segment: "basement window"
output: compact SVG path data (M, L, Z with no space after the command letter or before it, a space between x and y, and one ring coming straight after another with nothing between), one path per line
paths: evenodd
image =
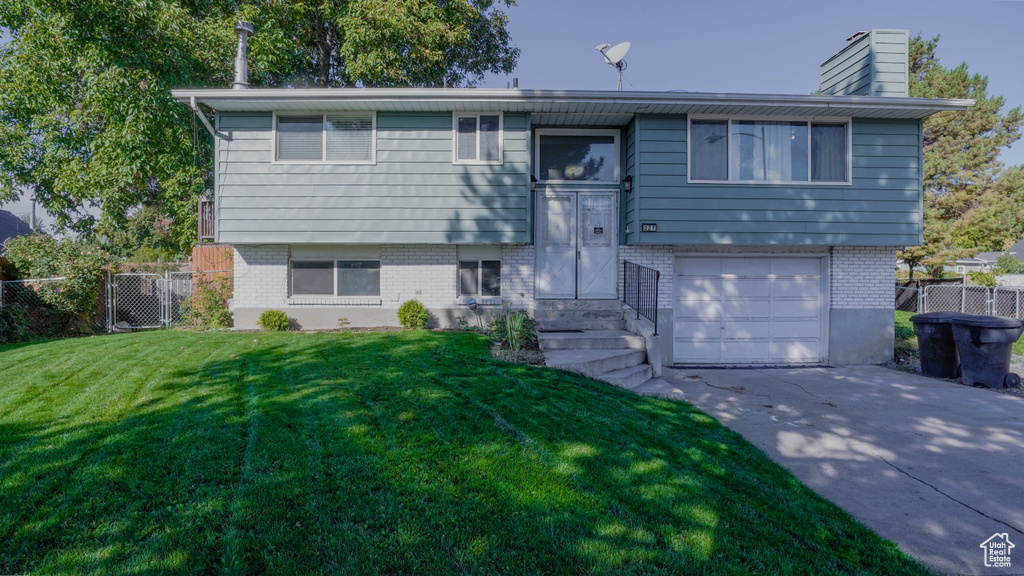
M503 154L503 117L501 113L489 114L467 114L455 113L453 117L453 127L454 153L453 164L502 164Z
M292 260L291 265L291 296L355 297L380 295L380 260L344 260L326 261Z
M375 164L376 117L374 113L358 114L275 115L275 161L283 162L357 164Z
M459 260L460 295L480 297L496 297L501 296L501 260Z

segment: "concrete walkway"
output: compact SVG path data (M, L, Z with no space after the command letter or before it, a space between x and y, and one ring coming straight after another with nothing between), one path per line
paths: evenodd
M752 442L812 489L843 508L885 538L897 542L901 549L941 573L970 574L1024 574L1024 399L873 366L832 368L703 370L664 369L663 384L639 393L684 398ZM981 544L997 533L1005 533L1017 549L1011 551L1011 568L985 568Z

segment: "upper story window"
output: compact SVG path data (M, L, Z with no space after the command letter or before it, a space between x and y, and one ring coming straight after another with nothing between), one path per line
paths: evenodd
M795 121L728 119L694 119L690 121L689 144L689 181L728 181L750 183L849 183L851 162L849 140L849 122L823 121Z
M503 157L503 119L502 114L469 114L455 113L453 117L454 151L454 164L501 164Z
M613 130L538 129L536 133L537 165L537 180L551 181L606 182L618 184L619 180L619 131Z
M282 115L275 115L275 162L298 162L356 164L371 164L375 162L375 114L371 113L352 114Z

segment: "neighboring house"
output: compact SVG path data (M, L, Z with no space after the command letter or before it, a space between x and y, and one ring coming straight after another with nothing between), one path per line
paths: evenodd
M922 242L922 119L943 110L965 110L972 101L907 98L907 33L876 30L858 37L822 65L821 95L774 95L494 89L175 89L174 97L197 111L200 103L215 111L215 241L234 245L236 327L251 328L263 309L280 308L306 328L334 328L343 317L353 326L396 324L395 310L407 299L420 299L443 324L469 316L469 299L493 309L503 304L532 310L545 300L573 301L565 307L621 298L624 261L658 269L659 327L666 363L855 363L892 358L895 250Z
M1005 253L1003 252L982 252L971 258L958 259L949 264L944 267L945 271L963 275L971 271L990 272L996 264L997 259Z
M20 218L11 212L4 210L0 210L0 257L5 254L4 246L9 239L19 236L27 235L33 232L32 228Z

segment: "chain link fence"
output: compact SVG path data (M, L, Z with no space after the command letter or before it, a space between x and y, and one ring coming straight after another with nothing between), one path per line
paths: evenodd
M134 272L106 275L98 291L95 304L87 314L77 316L61 313L46 296L61 292L65 278L26 279L0 281L0 341L88 333L160 328L181 325L203 326L206 314L226 314L226 300L231 294L230 270L197 272L168 272L161 274ZM205 298L206 306L189 309L190 297L199 290L204 290L207 295L215 291L223 305L210 304L210 298ZM218 325L225 325L223 317Z
M89 333L106 331L110 323L109 295L107 289L108 283L104 282L90 311L82 315L70 314L57 309L48 300L46 296L61 293L66 277L0 281L0 343L6 338L52 337L72 333Z
M912 286L904 286L900 284L896 284L895 289L895 310L916 313L921 309L921 302L922 294L919 288Z
M919 310L923 312L961 312L969 314L1002 316L1012 318L1024 319L1024 289L1014 288L955 285L932 285L925 287ZM899 290L897 290L897 309L901 309L899 305Z

